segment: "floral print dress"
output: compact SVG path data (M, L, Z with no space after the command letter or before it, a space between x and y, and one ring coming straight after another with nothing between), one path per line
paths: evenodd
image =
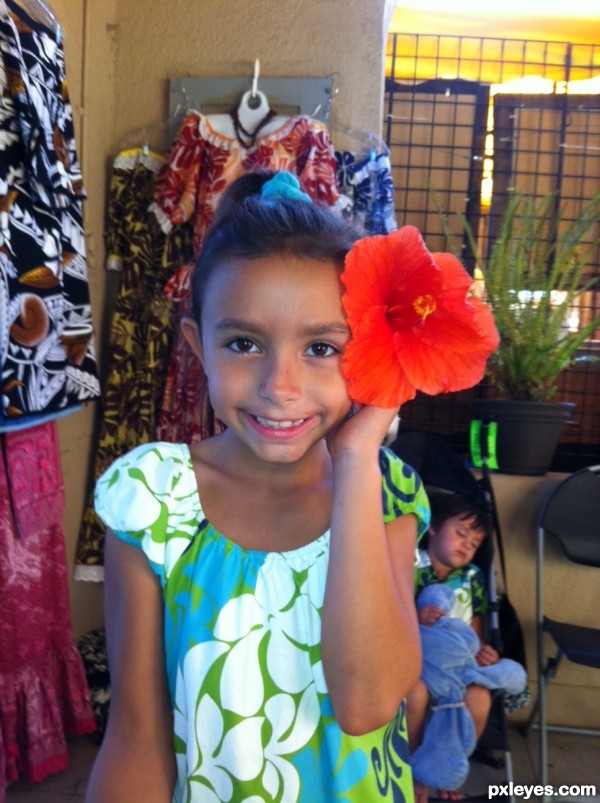
M118 460L100 479L96 488L96 511L117 536L143 551L163 587L167 673L174 716L174 741L178 770L174 803L200 803L276 801L280 803L329 803L336 800L357 803L413 800L403 705L392 723L359 738L343 734L334 717L321 662L320 625L329 554L329 530L304 547L282 553L245 550L218 531L205 519L188 446L160 443L143 445ZM428 528L429 505L419 476L390 451L382 448L380 458L385 522L409 512L417 516L420 535ZM402 660L402 645L398 645L398 660Z
M287 170L297 175L313 201L333 207L339 200L334 153L328 130L324 123L306 116L292 117L280 128L257 139L251 147L246 147L236 139L222 135L211 126L210 118L194 110L185 117L156 180L152 209L166 233L193 220L193 258L197 257L221 196L229 184L245 173L260 169ZM192 443L215 433L214 426L206 398L204 377L200 366L181 333L177 332L168 367L164 398L156 435L159 440ZM165 286L165 296L179 305L180 312L186 312L189 304L192 261L187 261Z
M356 154L350 151L335 151L339 191L346 202L344 214L355 225L364 229L368 235L385 235L397 229L394 205L394 189L391 162L388 153L374 153L366 158L357 158Z

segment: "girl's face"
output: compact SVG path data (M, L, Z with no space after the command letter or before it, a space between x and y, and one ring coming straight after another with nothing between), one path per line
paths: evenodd
M453 569L465 566L471 562L484 537L484 533L473 526L473 519L466 519L456 516L444 521L442 525L435 529L430 527L428 539L428 552L433 565L438 573L447 574Z
M300 459L347 415L351 404L341 370L341 357L350 335L341 304L342 287L336 266L332 263L284 254L249 260L231 260L218 266L208 281L202 311L201 336L196 348L208 380L210 398L216 416L227 425L229 436L235 435L254 455L267 462L291 463ZM188 326L188 341L195 330Z

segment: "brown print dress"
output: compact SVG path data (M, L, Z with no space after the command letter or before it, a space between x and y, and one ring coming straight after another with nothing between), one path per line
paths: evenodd
M157 173L163 161L161 156L137 149L121 152L114 162L109 195L107 234L108 270L120 271L120 281L111 325L107 375L102 400L102 415L94 469L94 481L120 456L136 446L154 439L174 331L177 327L174 304L162 294L165 283L179 265L191 258L191 225L180 226L168 236L162 231L154 215L148 212ZM103 546L105 528L95 514L91 494L84 516L78 545L75 574L78 579L102 580Z

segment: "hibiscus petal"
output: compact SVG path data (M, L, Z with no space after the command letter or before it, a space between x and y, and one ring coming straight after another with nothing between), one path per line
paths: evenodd
M467 272L458 258L449 253L437 252L432 255L435 262L442 272L442 289L444 296L444 300L447 305L454 303L460 303L464 301L473 283L473 279Z
M447 340L436 346L432 343L426 345L418 341L413 341L413 348L407 348L403 355L404 368L410 381L420 390L430 395L456 391L471 387L481 380L485 371L487 356L487 350L482 354L480 350L473 347L472 339L466 347L452 347Z
M271 760L274 768L276 768L281 778L283 788L281 797L276 798L285 801L296 801L300 799L300 779L298 771L290 761L276 756ZM276 788L279 789L279 781ZM276 799L274 795L273 799Z
M415 396L415 390L406 379L404 371L395 354L393 334L388 325L381 322L382 317L380 308L374 308L365 315L352 340L347 344L342 361L342 371L349 384L350 397L362 404L369 404L387 408L393 408Z

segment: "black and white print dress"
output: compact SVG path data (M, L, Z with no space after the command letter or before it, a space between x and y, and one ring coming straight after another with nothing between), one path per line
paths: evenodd
M75 146L72 112L65 75L65 64L60 29L54 31L33 20L12 0L0 5L0 365L2 373L2 403L0 407L0 429L4 431L55 418L79 408L82 403L100 396L89 296L82 209L85 194Z

